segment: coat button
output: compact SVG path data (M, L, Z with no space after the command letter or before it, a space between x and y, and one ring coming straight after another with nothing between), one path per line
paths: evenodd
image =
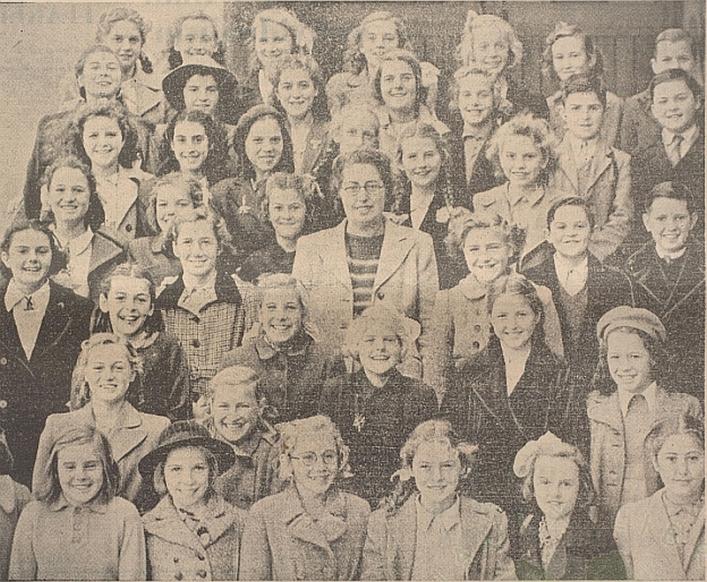
M174 576L175 579L178 580L182 580L183 578L183 573L181 572L176 572Z
M2 357L1 359L0 357L0 365L4 366L7 365L8 361L6 357Z
M126 224L125 230L128 232L132 232L133 228L132 224L128 224L127 226Z
M193 339L191 342L192 347L197 348L201 347L199 346L201 345L199 340L197 339Z
M204 561L206 559L204 555L200 553L197 553L197 559L201 561Z
M379 300L383 300L385 296L385 293L382 291L378 291L376 295Z
M3 409L7 408L8 404L8 403L5 399L1 399L3 400L0 400L0 409Z
M477 341L473 341L472 344L473 349L475 350L479 350L480 348L480 342Z
M174 555L173 560L175 564L179 563L179 557Z
M202 569L198 569L200 570L197 570L196 575L200 578L206 578L207 574L206 570Z

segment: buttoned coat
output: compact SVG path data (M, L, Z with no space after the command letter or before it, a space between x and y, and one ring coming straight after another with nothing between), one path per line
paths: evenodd
M437 267L432 239L428 234L395 224L387 219L380 257L372 291L372 304L387 303L420 323L422 330L417 343L422 353L428 346L428 329L438 285ZM346 224L346 219L335 227L299 238L292 274L310 291L310 316L322 333L322 341L326 341L336 348L342 346L345 332L353 318L353 290L349 271L345 239Z
M93 304L88 300L50 281L49 301L39 331L33 352L28 360L22 347L12 313L6 311L4 302L8 281L0 282L0 425L5 431L9 447L15 458L14 477L23 484L30 485L35 451L46 417L50 414L66 411L72 374L82 343L90 335L90 320Z
M610 146L620 147L620 128L623 115L624 101L622 98L610 91L606 92L606 104L602 121L601 135ZM550 114L550 125L554 133L562 138L566 132L566 126L562 112L563 106L562 91L558 91L547 98L547 103Z
M570 140L566 137L561 143L558 149L558 162L556 170L551 180L551 188L564 196L577 196L582 198L589 204L592 214L594 225L589 245L590 251L601 261L616 251L630 232L634 215L634 208L631 185L631 173L630 156L624 152L609 146L606 140L601 137L597 143L591 166L586 188L581 188L579 182L579 171Z
M103 229L122 244L127 244L134 239L154 235L154 229L147 217L147 209L146 204L149 199L148 194L151 190L154 181L152 176L143 172L139 174L129 169L121 168L117 175L117 185L116 196L134 200L119 223L110 228L105 224Z
M480 503L463 495L460 499L460 512L462 533L461 540L464 546L462 555L465 565L464 580L516 580L514 565L509 555L509 542L506 516L499 507L489 503ZM415 560L417 516L415 497L411 495L394 516L387 516L385 507L376 511L370 517L364 550L362 580L411 580Z
M106 436L111 446L113 457L117 464L120 472L120 483L118 495L130 501L136 500L141 492L142 479L138 470L139 460L157 446L160 434L170 423L168 418L139 412L126 401L123 409L112 431ZM90 402L83 407L71 412L60 414L53 414L48 417L37 448L37 457L32 478L32 490L36 490L40 483L45 479L52 448L58 437L72 427L90 426L95 427L96 423Z
M641 580L705 580L704 532L705 526L704 506L695 521L685 546L682 559L673 535L669 518L662 497L665 490L661 489L645 499L624 505L618 512L614 529L614 536L625 565L628 579Z
M262 499L253 506L247 519L241 549L240 580L354 580L359 579L362 553L370 510L368 503L357 496L333 489L327 494L326 509L329 513L340 520L337 531L333 527L328 540L325 532L306 510L294 486L290 486L281 493Z
M209 542L205 543L181 519L169 495L165 495L156 507L143 516L143 522L146 539L148 580L236 580L239 566L240 541L246 516L244 511L233 507L216 494L209 502L208 515L201 523L208 531Z
M587 414L589 421L591 444L590 467L594 486L597 497L596 501L598 508L597 523L601 526L610 528L619 509L623 487L626 454L624 424L617 392L606 395L594 390L587 398ZM689 414L698 418L703 418L702 407L696 398L687 394L676 392L670 393L658 386L656 395L654 419L672 415ZM650 457L646 451L644 463L647 491L649 495L658 490L658 476L652 464Z

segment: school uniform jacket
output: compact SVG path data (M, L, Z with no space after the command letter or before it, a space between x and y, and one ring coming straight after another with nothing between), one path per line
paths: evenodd
M15 468L13 474L17 480L26 485L30 483L35 450L46 418L49 414L66 411L72 372L83 341L89 337L92 302L50 281L50 295L44 318L41 324L33 352L28 361L22 347L12 313L6 311L4 301L8 281L3 280L0 284L0 425L5 431L9 447L15 458Z
M514 565L509 555L507 519L499 507L489 503L480 503L470 498L462 496L460 502L462 557L465 564L464 580L516 580ZM415 495L409 497L395 515L387 516L385 507L375 511L370 517L364 550L362 580L411 580L415 558L417 517Z
M406 315L420 322L422 330L418 343L422 352L426 347L428 327L438 286L438 277L433 242L428 234L397 225L390 221L386 221L382 248L372 292L373 304L387 302ZM348 265L345 239L346 219L335 227L302 237L298 241L293 271L293 276L299 279L310 292L310 315L321 331L323 341L329 342L336 348L342 345L345 331L353 320L353 290Z
M103 280L110 272L115 267L126 259L126 253L122 244L110 234L100 229L94 232L94 236L92 242L91 255L89 265L88 276L89 298L96 304L98 304L100 293L100 285Z
M142 484L142 479L138 470L138 461L157 446L160 434L170 423L169 418L138 412L133 406L126 402L112 431L106 436L111 446L113 457L117 464L120 472L120 482L118 495L130 501L136 500ZM46 478L52 446L59 436L71 427L91 426L95 427L95 420L90 402L79 409L68 413L50 415L41 434L37 451L37 458L32 477L32 491L36 489Z
M606 105L602 121L601 135L610 147L620 147L620 128L623 115L624 100L612 92L607 91L606 96ZM556 135L563 137L566 131L566 126L562 114L562 92L558 91L547 98L547 103L550 114L550 126Z
M705 526L704 506L695 521L684 549L682 559L672 535L670 521L663 500L664 488L644 499L624 505L618 512L614 529L614 538L625 564L628 579L641 580L705 580L704 532Z
M355 495L339 491L334 487L328 491L325 504L327 527L323 526L307 512L293 484L281 493L262 499L252 507L247 519L241 549L240 580L358 580L360 575L361 557L370 509L368 503Z
M610 527L620 506L625 467L625 447L624 424L617 392L606 395L594 390L587 398L587 415L589 420L591 443L590 467L595 491L597 495L598 516L597 523L602 527ZM658 386L655 404L654 420L672 415L689 414L698 418L703 418L702 407L695 397L679 392L669 392ZM644 462L648 494L654 493L658 488L658 476L653 467L650 456L646 453Z
M519 539L518 556L515 560L518 578L524 580L591 580L602 579L613 580L624 579L625 574L621 558L612 543L607 543L605 534L594 525L586 511L576 508L573 512L568 526L546 568L543 566L541 545L539 539L539 527L542 517L541 513L528 515L521 528Z
M630 156L624 152L609 146L606 140L602 138L597 142L586 190L580 187L575 157L570 141L565 137L558 149L558 161L557 168L551 181L551 188L563 196L578 196L587 201L592 211L595 225L590 240L590 251L601 260L612 254L621 244L630 232L634 215L634 206L632 198Z
M208 514L201 523L208 531L208 542L205 535L203 539L184 523L169 496L165 495L155 507L143 516L146 541L148 580L236 580L238 570L240 540L245 520L245 512L228 504L217 493L208 502Z

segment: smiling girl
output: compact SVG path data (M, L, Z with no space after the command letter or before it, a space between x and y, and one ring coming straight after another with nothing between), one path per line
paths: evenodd
M214 19L203 11L197 11L185 15L175 20L169 31L167 53L168 68L172 71L187 61L197 58L210 57L223 66L225 58L223 44L218 32L218 28Z
M33 487L35 499L25 509L20 517L14 538L9 575L9 580L146 580L144 532L138 511L132 503L119 497L120 471L113 458L114 453L107 438L94 426L74 423L59 427L44 444L46 455L41 466L37 468L37 479Z

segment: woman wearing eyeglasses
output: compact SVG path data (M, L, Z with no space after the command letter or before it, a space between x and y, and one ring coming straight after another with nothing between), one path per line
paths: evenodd
M283 492L262 499L253 505L248 516L242 541L239 580L355 580L359 578L361 558L370 509L368 503L355 495L339 491L336 483L348 473L348 450L333 422L325 416L315 416L280 424L280 477L290 483Z
M336 346L343 345L344 333L353 319L371 305L384 302L419 323L422 331L417 345L424 355L429 322L438 286L438 274L431 235L387 221L383 212L391 207L393 192L393 180L388 157L376 151L359 150L338 157L332 170L332 191L338 192L338 202L343 206L345 217L339 225L298 239L293 271L293 276L301 281L310 292L311 318L321 331L324 341ZM420 377L421 365L410 358L404 364L405 373Z

